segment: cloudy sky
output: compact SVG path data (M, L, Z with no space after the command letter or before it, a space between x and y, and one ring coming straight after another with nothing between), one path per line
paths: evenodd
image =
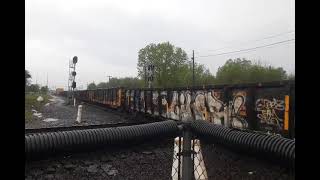
M106 81L108 75L118 77L137 76L137 68L138 50L151 43L158 43L168 41L174 45L183 48L191 58L192 50L195 50L196 62L204 64L215 74L219 66L223 65L227 59L240 57L251 59L275 66L282 66L288 73L293 73L295 69L295 39L295 2L291 0L202 0L195 1L185 0L68 0L27 0L26 5L26 23L25 27L26 45L26 56L25 65L27 70L31 71L33 81L45 86L48 73L49 87L67 87L68 81L68 62L75 54L79 58L76 68L77 74L76 79L78 87L86 88L87 83ZM270 44L275 44L270 46L240 53L222 54L230 52L264 46Z

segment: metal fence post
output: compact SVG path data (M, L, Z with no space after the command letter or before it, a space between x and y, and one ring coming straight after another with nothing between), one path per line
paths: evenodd
M191 156L191 143L192 137L190 125L190 121L188 121L184 123L183 128L183 156L182 175L182 179L185 180L191 180L193 176L193 166Z
M179 154L178 159L178 179L180 180L181 178L181 157ZM178 143L179 147L178 145L179 152L180 154L181 150L181 136L179 136L179 145Z

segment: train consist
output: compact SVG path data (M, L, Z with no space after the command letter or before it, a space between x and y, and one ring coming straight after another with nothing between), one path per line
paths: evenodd
M75 91L75 96L77 100L98 104L108 107L124 110L130 112L136 112L143 113L147 115L158 116L168 119L181 120L204 120L216 124L237 129L277 134L289 138L295 138L295 85L294 81L283 81L279 82L260 83L228 85L212 85L199 87L169 88L151 88L130 89L121 87L117 88L90 90ZM62 95L66 95L65 91Z

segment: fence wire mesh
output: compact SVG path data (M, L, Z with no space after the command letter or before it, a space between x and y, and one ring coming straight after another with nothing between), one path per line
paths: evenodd
M194 167L193 169L194 179L197 180L208 180L208 178L206 168L204 161L203 156L201 149L200 141L199 139L196 139L192 140L192 151L194 152L192 155L193 163Z
M200 140L196 139L195 139L191 141L191 150L192 152L191 156L193 164L193 169L189 170L192 171L194 176L193 177L194 180L208 180L207 172L206 169L201 149ZM176 137L174 141L174 145L173 162L171 176L172 176L172 180L182 180L182 172L183 152L183 145L182 147L183 142L183 138L181 137Z
M174 144L173 161L172 170L171 177L172 175L172 180L181 180L182 178L182 154L181 156L182 148L182 137L178 137L174 139Z

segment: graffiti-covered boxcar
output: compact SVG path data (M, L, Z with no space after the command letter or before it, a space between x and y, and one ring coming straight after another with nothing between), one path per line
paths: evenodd
M122 102L124 94L123 93L123 88L111 88L109 89L105 89L89 90L75 91L75 97L77 100L104 105L104 106L114 108L121 108L124 103Z
M79 100L101 104L109 107L122 109L131 112L137 112L169 119L180 120L204 120L215 124L238 129L275 133L286 137L295 138L294 129L295 125L294 118L295 109L294 98L295 85L294 81L282 81L280 82L259 83L228 85L212 85L199 87L171 88L142 88L138 89L116 88L92 90L76 91L74 96Z

